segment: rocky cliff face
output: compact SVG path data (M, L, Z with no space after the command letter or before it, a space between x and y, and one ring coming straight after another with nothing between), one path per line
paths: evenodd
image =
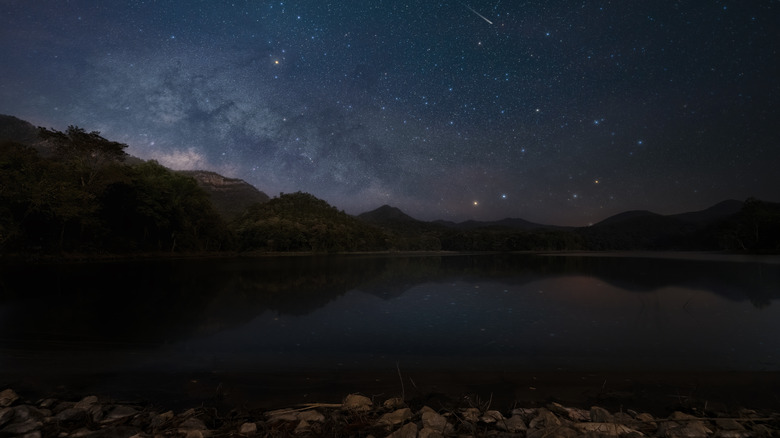
M212 202L219 213L227 220L232 220L242 213L248 207L256 203L264 203L269 201L268 195L241 179L229 178L210 171L197 170L195 171L181 171L180 173L193 177L204 190L210 195Z

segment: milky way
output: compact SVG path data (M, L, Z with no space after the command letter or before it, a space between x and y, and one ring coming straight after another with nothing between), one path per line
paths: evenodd
M130 146L129 153L179 169L205 168L245 180L272 196L299 190L309 192L352 214L389 203L420 219L496 219L516 216L541 223L584 225L628 209L647 209L663 214L701 209L724 199L754 197L777 202L780 183L780 81L780 4L774 1L617 2L613 1L423 1L357 0L245 1L5 1L0 1L0 112L60 130L74 124Z

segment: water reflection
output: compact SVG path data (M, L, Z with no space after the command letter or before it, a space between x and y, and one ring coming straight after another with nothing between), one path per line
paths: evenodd
M321 368L365 368L402 362L405 366L436 369L468 368L633 369L695 369L778 370L780 316L777 304L780 267L776 264L653 258L505 255L450 256L366 256L292 257L5 267L0 282L0 365L5 372L40 364L41 356L75 364L79 353L95 367L166 370L219 370Z

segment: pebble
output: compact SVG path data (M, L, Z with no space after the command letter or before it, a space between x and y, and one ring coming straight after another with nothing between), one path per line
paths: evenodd
M510 411L483 410L473 407L438 411L430 406L425 406L415 412L398 398L375 405L368 397L356 394L347 395L342 404L294 407L261 413L244 413L233 420L220 417L214 409L194 408L178 413L172 411L156 412L139 405L115 403L92 396L76 401L48 399L35 403L24 400L10 388L0 392L0 437L20 436L25 437L160 437L176 436L191 438L221 436L248 437L271 436L317 436L325 431L332 436L371 436L377 438L443 438L464 436L515 437L537 438L548 437L581 437L633 438L646 437L689 438L707 437L742 438L780 435L780 414L742 410L735 414L709 412L707 418L678 411L664 418L629 410L613 413L595 405L588 410L553 403L541 408L517 408Z

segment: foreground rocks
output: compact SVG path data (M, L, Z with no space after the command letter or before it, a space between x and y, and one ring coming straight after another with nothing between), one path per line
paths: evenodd
M443 409L425 405L415 409L400 398L392 398L381 402L358 394L351 394L338 404L311 404L264 412L231 412L221 414L210 408L195 408L176 413L134 404L116 403L91 396L75 401L48 399L31 402L23 400L11 389L0 391L0 437L76 437L80 438L147 437L311 437L315 436L397 438L478 437L514 437L533 438L556 437L653 437L686 438L713 437L731 438L780 436L780 414L741 410L735 414L709 413L705 416L673 411L667 418L657 418L649 414L634 411L614 412L595 406L588 410L551 403L541 408L517 408L505 412L486 407L469 406Z

